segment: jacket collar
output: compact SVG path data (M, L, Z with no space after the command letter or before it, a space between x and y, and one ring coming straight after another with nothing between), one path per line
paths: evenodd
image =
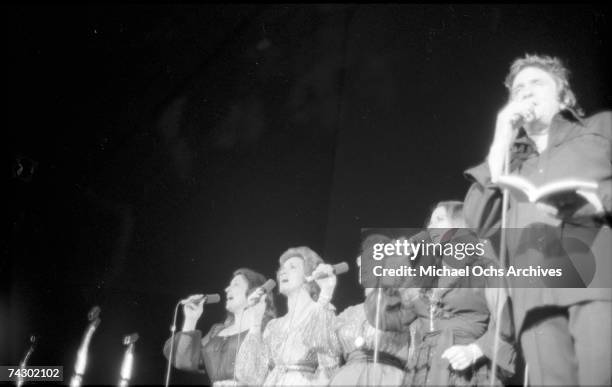
M549 143L548 148L556 147L564 141L573 131L576 125L584 127L586 124L583 118L581 118L573 108L566 108L558 113L553 117L549 131ZM518 145L525 144L526 147L533 147L534 151L536 149L535 144L527 134L524 128L521 127L515 140L514 145Z

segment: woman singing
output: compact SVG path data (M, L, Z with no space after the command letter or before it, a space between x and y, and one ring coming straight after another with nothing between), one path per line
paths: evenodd
M287 299L287 314L269 322L262 334L261 327L265 306L261 301L253 307L256 314L253 324L240 349L237 360L236 369L236 376L250 385L281 386L294 385L304 386L315 385L327 385L331 373L336 369L338 362L338 348L332 329L332 325L335 315L334 308L329 304L336 282L331 266L324 264L321 258L314 251L307 247L297 247L286 250L279 259L280 265L277 275L279 290ZM326 274L327 278L308 281L307 276L319 273Z
M434 286L400 289L401 308L394 307L387 298L380 320L383 329L398 331L404 330L416 318L420 325L420 343L415 349L415 362L410 368L406 384L414 386L435 385L464 386L483 386L489 384L491 375L491 363L497 339L497 368L495 384L502 385L501 378L508 377L514 373L515 351L513 344L513 328L507 302L508 298L500 282L490 276L441 276L434 279ZM440 202L433 211L427 227L430 240L424 239L419 241L454 245L479 242L474 233L466 230L462 212L462 202ZM440 267L461 269L468 266L497 267L497 262L480 254L462 258L434 256L433 262ZM367 314L370 321L375 319L375 297L369 297L367 301ZM499 302L503 306L499 337L495 339L495 330L497 309ZM432 257L422 257L421 265Z
M407 331L394 332L390 331L378 331L378 351L377 364L373 363L376 336L376 330L367 320L363 302L345 309L337 318L334 327L337 336L341 345L343 355L346 363L339 369L330 382L330 386L401 386L405 377L404 370L409 353L409 345L411 341L411 332ZM375 243L389 243L390 239L380 235L373 235L374 239L369 237L364 244L364 248ZM375 289L365 288L366 297ZM357 262L361 272L361 257L358 257Z
M207 373L213 386L234 386L244 384L235 376L235 361L238 350L252 325L253 310L247 308L247 298L259 287L265 283L266 279L263 275L246 268L235 270L229 286L225 289L227 317L223 323L213 325L206 336L202 337L201 331L195 329L197 323L203 312L203 302L194 302L200 295L191 295L183 308L184 320L182 331L176 334L173 358L173 365L177 368L183 370ZM265 327L266 323L275 316L275 311L272 294L268 294L261 300L263 312L259 312L258 319L260 326ZM170 338L166 343L164 349L164 355L168 358L170 350Z

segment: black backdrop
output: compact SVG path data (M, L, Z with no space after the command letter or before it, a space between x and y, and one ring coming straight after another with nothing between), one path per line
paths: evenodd
M8 141L9 227L4 249L1 335L2 364L18 364L32 331L42 336L31 365L63 365L68 381L89 308L100 304L102 323L93 340L86 383L114 384L118 377L124 333L139 332L133 383L163 383L165 364L160 348L168 335L173 305L179 299L193 292L222 292L235 268L247 266L273 276L279 255L290 246L309 245L331 262L345 260L354 265L361 227L419 227L436 200L462 199L467 187L461 171L483 159L491 140L493 119L507 97L502 83L511 60L528 52L561 56L574 72L572 82L580 102L589 113L611 107L609 10L597 5L273 5L141 6L58 6L4 7L5 92ZM334 302L340 310L362 299L354 269L340 279ZM222 305L209 306L199 326L204 330L224 316ZM173 380L183 384L202 383L207 377L175 371ZM33 176L16 175L18 160L35 165Z

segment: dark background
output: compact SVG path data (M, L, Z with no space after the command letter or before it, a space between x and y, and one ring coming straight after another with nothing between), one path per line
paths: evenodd
M6 114L9 230L3 244L0 346L1 364L18 364L26 348L30 332L42 336L30 365L62 365L68 382L90 307L100 305L102 322L92 342L86 384L116 384L123 352L122 335L139 332L133 384L163 384L166 366L160 349L168 336L174 302L194 292L222 292L235 268L246 266L273 276L281 253L290 246L309 245L330 262L348 261L354 268L340 279L334 301L339 310L362 300L354 267L362 227L420 227L435 201L463 198L468 185L461 172L484 158L491 140L493 122L507 95L502 83L512 59L530 52L560 56L573 71L572 85L587 114L611 107L609 10L596 5L273 5L3 6L3 46L6 68L3 78ZM224 317L222 304L209 306L199 325L204 330ZM173 381L186 384L204 383L207 377L174 371ZM18 160L24 168L18 176Z

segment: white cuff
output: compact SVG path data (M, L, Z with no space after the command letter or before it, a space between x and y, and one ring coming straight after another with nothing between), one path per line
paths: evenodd
M468 347L472 353L473 359L474 362L483 356L484 356L484 354L480 347L475 343L471 343L473 344L469 344Z

